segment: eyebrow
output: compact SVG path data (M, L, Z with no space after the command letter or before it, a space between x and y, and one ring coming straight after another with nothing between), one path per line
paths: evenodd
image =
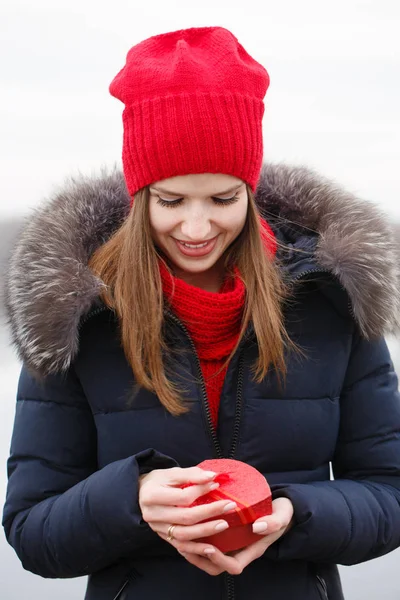
M150 190L151 189L156 191L162 193L173 196L182 196L182 194L179 194L172 191L170 191L160 187L155 187L151 186ZM238 190L243 184L243 183L238 184L240 185L237 184L233 187L225 191L214 194L211 196L223 196Z

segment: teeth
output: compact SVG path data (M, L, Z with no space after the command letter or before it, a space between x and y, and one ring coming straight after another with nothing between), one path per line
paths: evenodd
M190 244L182 242L181 242L185 247L192 248L192 249L205 247L206 246L208 242L203 242L205 243L194 245L195 244Z

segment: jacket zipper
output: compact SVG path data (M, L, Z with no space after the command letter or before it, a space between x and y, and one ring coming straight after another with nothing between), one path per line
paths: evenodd
M201 369L201 364L194 344L187 329L181 321L172 313L168 312L168 316L183 330L189 342L196 361L198 377L201 383L202 397L202 406L206 416L207 426L207 430L213 443L214 451L217 458L223 458L223 454L213 426L207 395L205 381ZM243 388L244 358L242 350L239 355L238 375L236 399L233 433L230 451L228 457L233 459L236 452L239 436L242 411L242 394ZM227 591L227 600L234 600L235 596L234 581L233 576L229 574L225 574L225 578Z
M193 341L187 329L184 325L174 314L167 310L168 317L178 325L183 331L189 342L192 351L196 361L197 374L201 385L202 405L206 417L207 427L207 431L211 440L216 458L222 458L223 456L219 442L212 424L212 420L210 408L208 402L206 387L204 378L201 369L201 364Z
M313 269L309 269L300 273L294 277L290 278L290 281L294 281L298 280L302 278L310 273L326 273L330 274L330 271L327 270L323 268L315 268Z
M320 575L316 575L317 582L317 586L322 596L322 600L329 600L327 586L325 581Z
M128 577L124 582L121 587L113 598L113 600L122 600L122 595L124 591L127 587L130 581L130 580Z
M80 323L79 325L79 329L91 318L96 315L107 310L111 310L106 306L102 306L95 309L94 309L88 313L87 314Z
M125 600L126 596L124 592L127 591L127 588L131 581L135 579L137 577L138 573L134 567L133 566L126 576L126 578L116 594L113 598L112 600Z
M229 458L234 459L236 453L237 445L239 437L242 412L243 379L244 369L244 358L242 351L239 356L238 373L236 401L234 427L232 439L231 450L230 448Z
M229 458L234 459L239 438L243 404L243 385L244 363L243 351L239 356L238 375L236 401L234 425L234 429L232 439L231 450L230 448ZM226 573L227 595L228 600L235 600L235 588L234 579L232 575Z

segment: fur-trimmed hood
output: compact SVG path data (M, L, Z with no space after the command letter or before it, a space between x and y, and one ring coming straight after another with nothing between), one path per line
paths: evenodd
M67 368L78 350L79 323L99 296L103 284L88 268L88 258L123 222L129 211L130 201L121 172L115 170L110 175L104 172L97 178L71 179L63 189L29 216L12 253L5 279L5 303L13 341L20 357L31 368L41 374L53 373ZM363 334L370 337L396 332L400 324L400 282L398 245L388 220L376 206L357 198L332 182L303 167L264 164L256 193L256 201L263 215L277 232L292 232L283 236L288 245L307 247L301 240L311 240L312 258L319 267L333 274L348 294L354 316ZM280 257L284 265L290 262L290 251Z

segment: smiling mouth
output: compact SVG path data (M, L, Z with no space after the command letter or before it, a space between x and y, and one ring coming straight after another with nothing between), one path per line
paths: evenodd
M181 252L187 256L198 257L203 256L209 253L214 249L218 236L215 236L214 238L204 241L188 242L174 238L173 238L178 248Z
M208 240L204 242L196 244L185 242L178 240L178 242L186 247L191 248L201 248L206 246L212 240Z

